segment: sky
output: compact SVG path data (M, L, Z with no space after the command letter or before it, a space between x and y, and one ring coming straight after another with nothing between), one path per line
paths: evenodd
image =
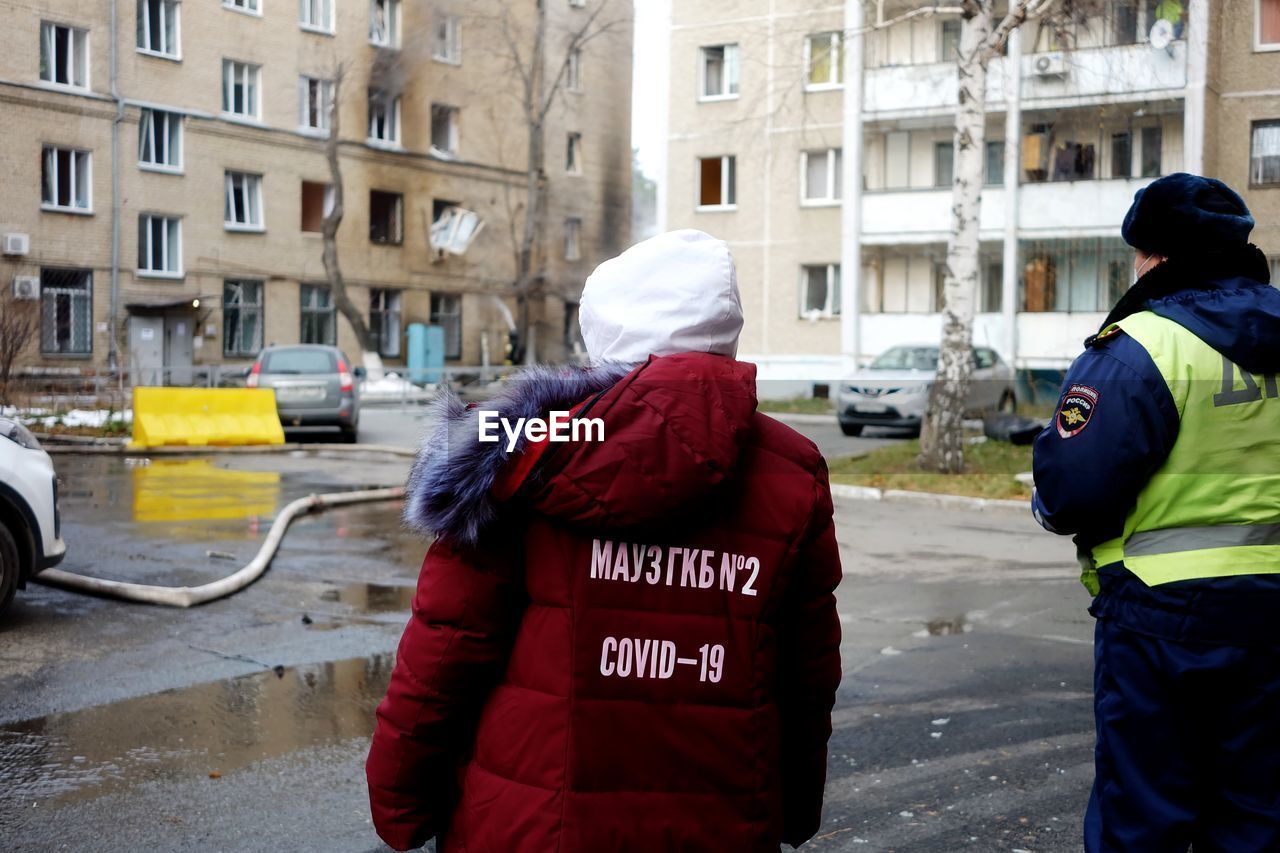
M639 157L643 171L652 178L661 180L666 156L665 136L666 122L667 37L666 26L670 0L636 0L633 65L632 120L632 147L639 149Z

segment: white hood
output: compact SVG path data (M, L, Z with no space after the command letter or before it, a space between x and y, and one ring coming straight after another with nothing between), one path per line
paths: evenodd
M635 245L617 257L601 264L586 281L580 307L580 324L591 362L640 363L652 355L662 356L685 352L707 352L734 357L744 319L733 260L726 243L692 229L665 233Z

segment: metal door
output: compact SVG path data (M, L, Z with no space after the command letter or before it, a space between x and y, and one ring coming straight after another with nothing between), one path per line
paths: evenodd
M192 381L193 347L193 328L194 320L190 315L166 316L164 321L165 331L165 364L168 375L168 384L178 386L188 386Z
M164 385L165 346L164 337L164 320L160 317L134 315L129 317L129 366L132 372L134 385Z

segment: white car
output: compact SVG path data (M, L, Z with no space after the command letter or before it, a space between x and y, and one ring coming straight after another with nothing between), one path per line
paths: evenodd
M67 547L61 536L56 476L52 462L35 437L22 424L7 418L0 418L0 611L9 605L17 589L23 588L32 576L61 562Z
M844 435L859 436L865 426L879 426L919 431L931 385L936 381L939 349L936 344L893 346L869 365L842 381L837 392L837 418ZM1016 407L1016 374L991 348L979 347L973 350L974 365L969 386L966 414L980 414L992 411L1013 412Z

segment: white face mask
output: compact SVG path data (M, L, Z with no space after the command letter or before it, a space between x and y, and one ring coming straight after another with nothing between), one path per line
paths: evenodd
M1143 274L1149 264L1159 256L1153 254L1148 256L1148 257L1139 267L1134 277L1132 284L1136 284Z

